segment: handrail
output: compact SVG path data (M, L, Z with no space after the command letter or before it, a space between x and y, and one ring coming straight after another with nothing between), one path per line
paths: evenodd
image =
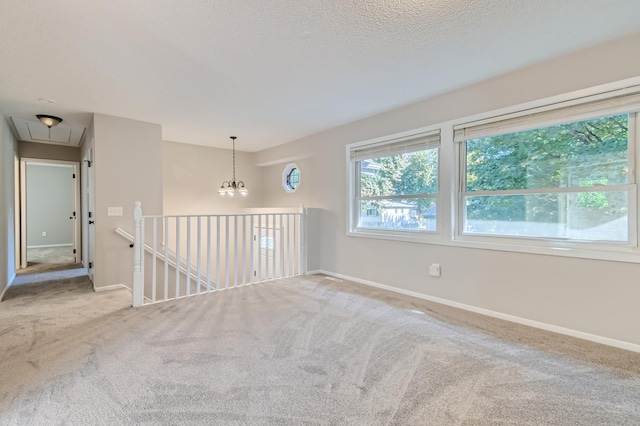
M134 244L135 239L133 235L119 227L115 229L115 233L119 235ZM200 283L201 286L206 288L207 284L206 278L202 278L202 274L199 278L195 273L192 272L188 274L195 280ZM165 259L164 254L157 250L155 250L158 261L164 261ZM175 269L177 265L176 262L169 257L166 262ZM152 247L145 243L145 251L153 255L154 250ZM182 266L182 261L178 269L182 273L186 275L188 272L186 267ZM210 282L211 284L215 284L215 280L211 279Z

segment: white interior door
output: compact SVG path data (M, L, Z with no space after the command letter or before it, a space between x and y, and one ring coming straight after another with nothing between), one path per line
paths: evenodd
M84 250L83 261L84 267L87 268L89 278L93 283L94 275L95 236L95 202L93 156L92 141L90 146L87 150L83 159L83 184L84 188L83 193L84 197L83 210L83 218L84 242L83 246Z
M27 261L27 248L26 237L27 233L26 214L26 161L21 159L20 164L20 267L25 268L28 266Z
M73 221L73 245L74 263L79 263L81 260L81 231L80 214L81 210L80 195L80 182L79 165L75 163L72 167L73 171L72 187L73 199L73 210L69 219Z

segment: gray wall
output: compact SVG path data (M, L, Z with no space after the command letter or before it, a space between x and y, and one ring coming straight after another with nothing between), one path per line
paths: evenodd
M26 170L26 205L27 227L27 247L69 244L73 244L73 221L69 219L74 211L74 192L73 167L69 165L62 165L27 163ZM42 232L46 232L46 236L42 236Z
M409 243L347 236L347 179L345 145L448 121L640 75L640 56L636 53L640 40L638 35L615 41L539 64L449 93L257 153L256 164L269 164L285 158L312 157L312 166L305 166L301 191L289 195L279 189L282 164L267 167L264 172L265 202L267 206L287 206L301 202L318 209L320 230L315 230L317 252L309 260L310 269L320 269L479 308L634 344L640 344L640 310L636 307L640 296L640 264L467 248L451 246ZM429 263L439 263L443 269L441 278L428 277ZM448 145L442 148L451 155L454 146Z
M31 158L56 160L80 162L80 147L69 147L51 144L26 142L19 142L19 153L20 157Z
M1 167L0 174L0 295L2 295L15 276L15 261L16 257L15 248L15 201L14 197L15 179L14 155L17 154L17 143L13 135L10 130L7 120L1 110L0 112L0 163Z
M162 214L162 142L160 125L99 114L95 114L93 119L95 192L95 253L94 286L100 287L118 284L132 286L133 254L128 242L114 232L119 226L133 235L133 206L136 201L142 201L144 215ZM108 206L123 207L123 217L107 216Z

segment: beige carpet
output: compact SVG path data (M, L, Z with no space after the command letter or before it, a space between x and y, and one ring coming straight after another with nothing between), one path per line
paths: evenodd
M44 284L25 284L12 287L0 307L0 424L87 424L354 425L636 425L640 424L640 355L508 323L319 276L312 276L229 290L219 293L137 309L129 308L131 296L127 290L94 293L85 277L72 277Z
M75 263L76 258L72 246L64 246L60 247L39 247L27 248L27 267L17 271L18 275L48 272L79 268L83 266L79 263Z

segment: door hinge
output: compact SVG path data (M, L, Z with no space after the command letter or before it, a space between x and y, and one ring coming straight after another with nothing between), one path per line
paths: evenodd
M72 178L75 179L76 178L76 174L74 173L73 172Z
M255 235L253 237L254 242L255 241L257 240L257 239Z
M88 160L83 160L86 162L87 162L88 167L91 167L91 164L92 162Z
M254 271L254 277L258 276L257 275L256 271L254 269L253 273Z
M73 249L73 254L76 254L76 249Z
M91 218L92 218L92 212L88 212L88 217Z
M73 215L74 219L76 217L76 213L74 210Z
M89 262L89 269L92 269L93 267L93 263L91 262Z

